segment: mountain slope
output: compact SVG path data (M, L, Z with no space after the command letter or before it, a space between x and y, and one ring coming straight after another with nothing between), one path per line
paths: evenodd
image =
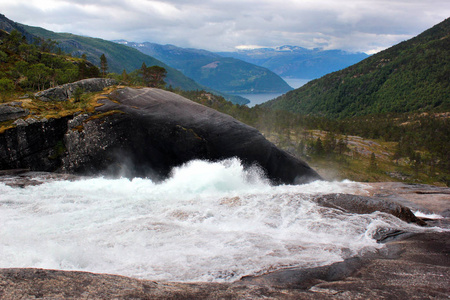
M119 73L121 73L124 69L129 72L140 68L143 62L148 66L157 65L166 68L167 72L167 84L184 89L196 89L201 87L191 79L186 77L178 71L172 68L160 61L152 57L130 48L122 45L96 38L80 36L68 33L57 33L37 27L22 25L26 31L37 37L54 40L58 42L58 46L65 52L70 53L74 56L80 56L85 53L88 60L96 64L100 63L100 56L104 53L108 62L109 71Z
M3 15L0 14L0 29L10 32L15 29L21 32L30 43L36 38L50 39L58 42L58 47L65 52L77 57L85 53L87 60L98 66L100 63L100 55L105 54L110 72L122 73L124 69L128 72L141 68L143 61L148 66L157 65L163 67L167 70L166 82L173 87L185 90L205 90L224 97L231 102L241 104L245 104L249 102L246 98L225 94L217 91L209 87L204 86L196 82L179 71L156 59L132 48L109 41L95 38L80 36L68 33L56 33L42 28L29 26L11 21Z
M303 114L322 115L329 117L338 118L377 113L396 112L431 111L450 111L450 19L446 20L412 39L408 40L376 54L352 66L310 82L304 86L263 104L265 107L287 110Z
M177 69L187 76L193 79L201 84L226 93L283 93L293 89L277 75L271 71L267 69L247 62L232 58L225 58L221 56L205 50L182 48L171 45L162 45L148 42L142 43L129 42L121 40L117 42L137 49L143 53L150 55Z
M366 53L350 53L339 50L325 50L315 49L311 50L296 46L281 46L283 47L242 50L234 52L218 52L222 56L235 58L267 68L282 77L292 78L313 79L318 78L326 74L342 69L358 62L368 57Z

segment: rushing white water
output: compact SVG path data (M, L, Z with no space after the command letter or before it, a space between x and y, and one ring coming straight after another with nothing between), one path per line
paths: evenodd
M215 163L195 161L174 170L172 177L163 183L156 184L147 179L113 179L95 178L73 181L55 180L24 188L12 188L0 182L0 267L34 267L111 273L156 280L187 281L232 281L244 276L288 266L312 267L327 264L382 247L371 238L378 227L401 228L412 227L391 216L380 213L365 215L348 214L318 206L309 199L312 194L348 192L364 189L363 185L350 182L318 182L296 186L271 186L255 169L245 171L237 158Z

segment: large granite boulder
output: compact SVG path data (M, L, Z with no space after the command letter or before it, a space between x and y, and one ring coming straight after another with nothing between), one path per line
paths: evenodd
M108 78L88 78L90 79L85 79L75 82L66 84L52 88L36 93L35 97L43 101L66 101L71 98L77 89L77 88L81 88L83 92L97 92L101 91L106 87L111 86L117 84L116 80Z
M149 88L138 89L124 88L113 92L108 99L99 100L105 104L97 109L102 115L94 117L80 115L72 121L68 132L65 137L65 144L67 148L67 155L64 160L64 170L75 173L93 173L106 172L128 176L147 176L158 179L166 178L172 168L194 159L219 160L234 157L239 157L246 166L256 165L262 168L270 179L276 183L301 183L321 178L321 177L304 162L281 150L268 141L257 130L238 121L231 117L167 91Z
M125 88L116 91L100 100L104 105L98 108L95 113L84 113L51 120L30 118L15 120L16 127L6 130L0 137L0 169L22 168L37 171L62 171L75 174L104 175L113 175L131 177L150 177L157 180L164 179L168 176L173 168L194 159L219 160L235 157L239 158L246 167L257 166L275 183L295 184L320 179L319 175L304 162L281 150L267 140L257 130L238 121L231 117L170 92L158 89L145 88L141 89ZM70 90L67 84L58 89L66 99ZM98 80L85 80L82 84L91 83ZM80 83L73 83L71 89ZM51 93L46 96L52 98ZM99 89L104 85L100 84Z

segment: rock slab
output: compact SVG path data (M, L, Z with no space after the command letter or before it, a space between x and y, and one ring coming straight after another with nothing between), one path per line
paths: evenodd
M33 171L62 171L70 174L136 177L148 177L157 181L167 178L173 168L195 159L217 161L236 157L240 159L245 167L256 167L275 184L298 184L322 178L303 161L278 148L267 140L255 129L242 123L231 117L167 91L149 88L122 88L99 100L103 105L94 113L76 114L57 119L39 120L32 118L15 120L16 127L6 130L0 137L0 169L29 169ZM114 83L106 79L87 79L36 94L42 99L52 99L67 100L76 87L83 86L86 91L102 90L106 86Z
M88 78L90 79L85 79L75 82L66 84L52 88L36 93L35 96L38 99L44 101L66 101L70 99L74 94L78 87L84 91L82 92L97 92L101 91L106 87L111 86L117 84L116 80L108 78Z
M63 162L66 171L76 173L94 173L105 172L132 177L136 176L163 179L169 175L172 168L194 159L200 159L216 161L234 157L240 158L246 167L259 166L273 182L286 184L299 183L320 179L319 175L304 162L277 147L268 141L255 129L242 123L231 117L199 104L173 93L159 89L147 88L140 89L124 88L115 91L105 99L100 100L104 105L96 109L105 116L100 118L87 118L74 122L74 126L65 136L67 155Z

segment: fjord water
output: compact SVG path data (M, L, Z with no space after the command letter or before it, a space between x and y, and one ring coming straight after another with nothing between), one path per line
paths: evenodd
M234 281L245 275L257 274L285 267L310 267L328 264L383 247L371 237L378 228L416 228L389 215L378 213L366 215L347 214L334 209L320 207L310 200L311 195L323 193L351 193L364 191L364 185L351 182L327 182L319 181L299 186L271 186L257 168L245 170L237 158L219 162L193 161L174 170L170 179L157 184L148 179L120 179L90 178L79 180L51 180L39 185L16 189L0 182L0 268L30 267L110 273L155 280L186 281Z
M250 101L251 102L247 104L248 107L252 107L263 103L276 98L282 95L282 93L254 93L252 94L248 93L246 94L235 94L238 96L244 97ZM311 80L311 79L288 78L284 77L283 76L283 80L285 80L292 88L296 89L302 86Z

